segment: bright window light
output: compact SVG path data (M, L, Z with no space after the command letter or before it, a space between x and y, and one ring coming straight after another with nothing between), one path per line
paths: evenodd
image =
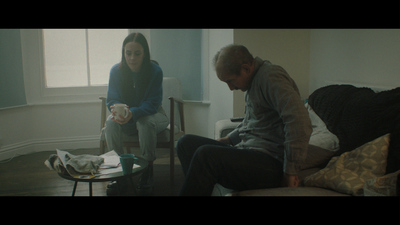
M43 29L43 44L44 50L45 80L47 88L74 87L103 86L108 84L109 72L112 66L121 61L121 53L122 43L124 39L128 34L128 29Z

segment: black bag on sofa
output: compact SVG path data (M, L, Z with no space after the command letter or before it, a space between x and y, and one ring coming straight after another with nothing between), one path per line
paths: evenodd
M387 133L391 133L391 138L389 150L388 163L386 173L394 172L400 169L400 88L390 90L376 93L369 88L358 88L351 85L330 85L316 90L310 96L308 102L317 114L325 123L329 131L338 136L340 149L338 155L354 149Z

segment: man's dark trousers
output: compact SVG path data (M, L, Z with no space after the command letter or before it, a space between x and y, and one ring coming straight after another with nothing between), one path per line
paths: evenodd
M185 177L185 180L180 192L181 196L210 196L216 183L218 183L227 188L239 191L255 189L279 187L283 174L283 167L282 163L268 154L260 151L247 149L239 149L218 141L211 139L193 135L185 135L177 142L177 153L181 163Z

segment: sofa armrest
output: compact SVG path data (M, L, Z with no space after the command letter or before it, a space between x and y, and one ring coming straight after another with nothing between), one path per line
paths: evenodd
M231 122L231 120L230 119L226 119L224 120L220 120L216 122L215 127L215 139L221 138L226 136L229 133L235 129L240 123L241 122Z

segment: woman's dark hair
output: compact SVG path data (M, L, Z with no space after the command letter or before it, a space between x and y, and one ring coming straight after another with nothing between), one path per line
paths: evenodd
M131 88L132 90L132 85L129 84L129 77L132 72L127 64L125 57L124 50L125 45L130 42L134 42L138 43L143 47L144 53L142 64L140 69L138 78L137 82L142 85L136 87L137 93L140 97L139 98L143 97L148 86L150 81L152 70L152 61L158 65L157 61L150 60L150 55L149 46L147 41L143 34L139 33L131 33L124 39L122 47L122 52L121 61L119 67L122 73L122 92L126 94L123 95L129 95Z
M151 72L151 64L149 46L147 41L143 34L139 33L131 33L124 39L122 47L122 52L121 61L119 65L119 67L125 75L127 73L125 72L130 72L130 70L128 66L125 58L124 49L125 45L130 42L134 42L138 43L143 47L144 53L143 60L141 68L140 73L147 77L146 75Z

